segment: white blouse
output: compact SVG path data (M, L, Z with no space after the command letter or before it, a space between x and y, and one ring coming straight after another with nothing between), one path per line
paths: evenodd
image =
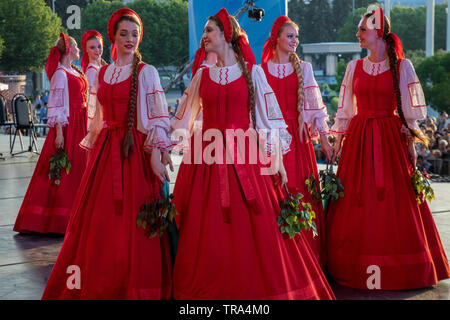
M310 131L312 136L314 137L318 135L318 133L328 135L329 133L329 128L327 123L328 117L326 106L323 102L320 89L315 79L311 63L300 61L304 82L304 89L303 114L304 122L310 125ZM267 65L269 73L273 76L282 79L290 75L295 71L291 63L282 64L278 64L271 61L268 61Z
M62 127L68 125L69 111L69 89L67 76L64 70L76 76L81 77L81 76L77 71L67 68L63 65L59 64L50 82L50 91L48 103L48 107L47 111L48 119L47 125L50 127L54 127L55 125L59 125Z
M151 151L154 147L164 151L172 149L174 145L169 138L170 127L168 111L168 107L164 92L161 86L159 75L155 67L151 65L145 65L139 73L138 82L138 89L136 110L137 116L137 129L148 136L143 146L145 151ZM88 128L88 134L79 145L91 150L100 132L105 125L103 121L102 111L102 107L96 96L95 115L90 128ZM122 67L112 63L105 71L103 80L109 84L115 84L126 80L130 77L132 70L132 63ZM93 88L97 93L98 83L98 73Z
M287 126L284 120L274 93L267 81L264 71L260 66L254 65L252 69L252 75L253 85L255 89L255 104L256 122L255 129L261 133L267 133L267 139L265 145L265 150L269 155L272 151L272 145L281 143L281 147L283 154L288 153L292 138L286 129ZM171 126L173 131L178 130L188 130L182 135L190 137L194 129L201 128L201 124L200 117L202 109L202 103L199 90L203 72L208 72L211 80L221 85L225 85L234 81L241 77L242 73L238 63L231 66L223 67L199 68L185 92L180 102L176 115L171 120ZM250 115L250 126L253 126L251 117ZM187 138L182 141L186 142ZM186 147L186 144L181 147ZM278 139L276 138L278 133Z
M409 127L412 129L420 130L416 120L421 120L426 118L426 103L422 88L413 66L409 59L402 59L400 63L399 72L399 82L402 104L402 110ZM346 73L341 86L338 107L335 122L331 130L334 133L345 134L350 121L357 112L356 96L353 92L353 78L357 60L353 60L347 65ZM389 70L389 58L377 63L371 62L366 56L363 60L363 70L370 75L377 75Z
M88 96L88 130L95 114L96 100L96 91L93 87L97 76L97 74L100 68L97 64L89 63L85 73L89 85Z

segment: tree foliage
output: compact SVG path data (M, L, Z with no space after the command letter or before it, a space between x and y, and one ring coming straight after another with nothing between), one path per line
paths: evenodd
M428 57L423 59L415 69L421 83L425 96L427 104L439 111L443 111L450 112L450 53L438 52L434 56Z
M137 0L126 5L138 13L143 23L143 40L139 47L140 52L143 56L143 60L156 66L165 65L182 65L188 58L188 21L187 2L180 0L170 0L166 2L160 2L153 0ZM121 1L114 1L96 0L87 5L81 12L81 29L74 32L74 36L77 41L80 41L82 36L85 31L92 29L99 31L102 35L104 40L104 49L103 58L108 62L110 58L110 50L111 44L108 39L107 32L107 23L112 13L116 10L125 6Z
M0 36L0 59L1 59L3 48L4 50L4 41Z
M5 71L13 72L17 71L20 72L37 71L41 69L45 62L50 49L55 43L59 34L63 30L61 26L61 19L55 15L49 7L45 5L44 0L0 0L0 36L4 41L4 47L0 62L0 68Z

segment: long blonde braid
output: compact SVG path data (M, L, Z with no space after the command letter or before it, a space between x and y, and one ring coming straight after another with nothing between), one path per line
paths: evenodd
M296 73L298 81L297 92L297 109L299 113L298 120L300 136L300 140L302 140L303 133L305 125L304 124L303 111L303 107L305 95L304 86L304 81L302 69L299 57L297 55L294 51L289 54L289 59Z

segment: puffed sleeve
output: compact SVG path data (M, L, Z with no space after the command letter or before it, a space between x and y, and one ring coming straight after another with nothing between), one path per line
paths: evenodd
M318 135L318 131L321 135L325 134L325 135L329 134L329 128L327 123L328 117L326 106L323 102L321 94L320 89L314 77L312 66L310 63L304 62L302 70L304 77L304 90L305 94L303 108L303 116L306 123L310 124L311 128L311 134L313 137Z
M200 94L200 88L202 72L210 69L204 68L199 68L193 78L190 84L184 92L176 112L175 116L171 119L172 139L179 142L176 149L179 150L186 150L189 144L188 140L194 130L194 126L201 116L202 106Z
M356 65L357 60L352 60L348 64L344 78L341 85L338 106L338 108L335 119L335 123L332 127L331 132L338 134L344 134L351 120L356 113L356 98L353 92L353 77Z
M104 127L102 106L97 98L97 95L94 95L92 101L89 102L94 104L93 108L95 111L92 119L88 119L88 125L87 129L88 133L84 138L79 144L83 149L91 150L93 148L98 136L103 128ZM98 88L98 72L94 81L93 88Z
M88 118L87 123L88 131L91 124L95 114L96 108L97 96L97 87L98 81L95 80L97 80L98 72L99 71L92 67L87 69L86 74L85 74L89 84L88 97Z
M252 69L252 78L255 91L255 104L256 122L255 129L259 132L267 132L266 151L269 156L273 149L272 145L281 143L281 149L283 154L287 153L290 149L290 144L292 140L292 136L287 131L287 125L285 122L275 95L272 89L268 83L263 69L259 65L254 65Z
M402 101L402 110L409 127L412 129L420 130L416 121L426 119L427 111L425 99L422 87L411 62L407 59L402 59L400 65L400 71L399 69L400 76L399 83Z
M47 124L49 127L53 127L58 124L62 127L68 125L69 109L69 91L67 77L65 71L61 69L57 69L52 78L50 84L50 90L47 113L48 117L48 121Z
M137 105L137 129L141 132L147 135L146 141L144 143L144 150L148 151L157 148L163 151L171 150L174 145L170 139L170 124L168 111L168 107L164 91L161 86L158 72L154 66L150 65L145 65L139 75Z

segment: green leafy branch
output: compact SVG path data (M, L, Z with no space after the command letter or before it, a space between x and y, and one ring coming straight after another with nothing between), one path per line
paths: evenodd
M146 236L149 238L152 238L156 236L162 237L165 231L169 227L169 223L173 221L174 217L177 212L175 206L172 202L174 196L173 194L165 195L165 184L161 193L163 196L159 199L151 203L146 203L140 207L140 212L137 216L137 226L143 228Z
M420 205L426 200L430 201L435 200L434 190L432 188L430 182L430 175L426 172L421 172L417 169L411 174L411 179L416 198L418 205Z
M314 221L312 221L316 216L315 212L313 211L310 203L305 202L301 201L304 196L300 193L293 195L288 192L286 185L285 184L285 188L287 196L286 199L282 200L280 205L281 209L281 213L277 220L278 225L282 234L288 234L291 239L296 235L300 233L302 229L308 230L312 230L314 238L317 234L317 230L316 225ZM303 209L304 210L300 210L300 203Z
M60 148L59 148L50 160L49 179L53 179L55 184L58 185L60 184L61 176L61 170L65 171L67 175L69 174L71 166L67 153L64 149Z
M304 181L307 187L307 191L311 194L316 201L325 200L325 201L330 200L335 201L344 196L344 187L340 180L337 176L333 171L333 166L328 167L328 163L325 170L320 170L319 175L319 182L312 173L309 178ZM320 189L318 188L320 183Z

